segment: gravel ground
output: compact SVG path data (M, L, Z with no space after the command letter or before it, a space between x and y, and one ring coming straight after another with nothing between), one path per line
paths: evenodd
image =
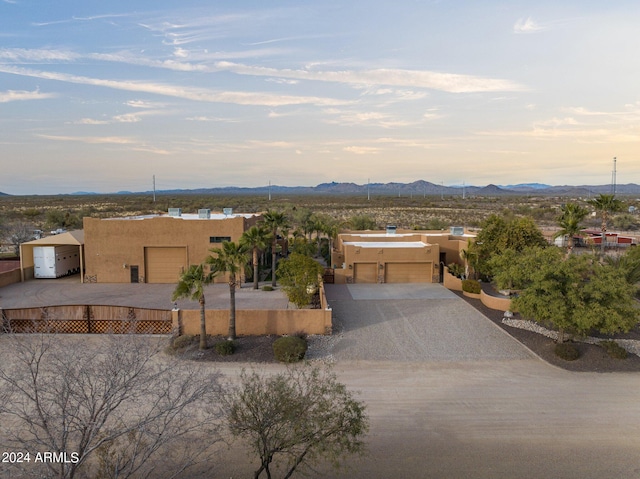
M566 370L580 372L640 372L640 358L637 354L637 350L640 339L640 328L638 327L626 334L618 334L611 337L602 336L592 337L585 342L579 341L573 342L582 355L577 360L567 361L560 358L554 353L555 343L553 335L546 336L546 330L533 323L527 322L526 330L520 327L514 327L516 323L507 324L503 322L504 313L486 307L478 300L465 297L461 293L456 294L509 334L531 350L544 361ZM629 354L626 359L617 359L609 357L602 347L594 344L603 339L613 339L630 352L636 351L636 354ZM512 320L523 320L516 313Z

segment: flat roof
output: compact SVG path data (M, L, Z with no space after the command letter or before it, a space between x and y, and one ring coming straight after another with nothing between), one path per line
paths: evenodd
M356 233L350 232L348 233L343 233L343 235L351 236L366 237L405 237L419 235L422 234L417 232L415 233L395 233L391 234L381 233Z
M261 215L258 213L252 213L240 214L236 213L228 215L221 213L211 213L209 218L200 217L198 213L184 213L179 216L174 216L166 214L158 215L145 215L122 217L104 218L108 220L140 220L158 218L170 218L186 220L218 220L231 219L239 217L249 218Z
M414 242L344 242L345 245L352 245L357 247L368 248L422 248L427 247L432 245L419 241Z

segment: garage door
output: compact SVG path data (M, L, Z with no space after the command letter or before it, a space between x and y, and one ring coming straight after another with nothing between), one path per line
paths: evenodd
M432 262L427 262L425 263L386 263L385 268L385 283L419 283L432 282Z
M187 268L186 262L187 258L186 251L186 247L145 247L146 283L177 283L180 274Z
M354 263L354 283L377 283L377 263Z

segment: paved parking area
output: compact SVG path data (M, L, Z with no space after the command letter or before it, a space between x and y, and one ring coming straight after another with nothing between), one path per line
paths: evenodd
M334 334L329 350L336 360L375 360L412 362L437 361L467 361L490 360L530 359L534 356L530 351L457 296L439 284L355 284L351 285L326 285L327 298L333 310Z
M171 299L176 284L142 284L80 283L79 275L57 279L42 279L13 284L0 289L0 307L8 309L13 308L77 304L116 305L135 307L165 309L170 310L173 306ZM260 290L253 290L251 285L247 284L235 292L237 309L287 309L288 301L285 294L279 290L267 292ZM205 291L206 309L229 309L229 288L227 284L214 284L206 287ZM178 300L178 306L182 309L198 309L199 305L196 301Z

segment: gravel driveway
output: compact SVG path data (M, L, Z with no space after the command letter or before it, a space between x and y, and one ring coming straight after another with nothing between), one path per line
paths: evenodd
M334 334L315 350L311 348L310 355L317 357L327 355L336 360L372 360L412 362L437 361L464 361L530 359L534 356L530 351L457 296L439 284L356 284L352 285L326 285L327 298L333 310Z

